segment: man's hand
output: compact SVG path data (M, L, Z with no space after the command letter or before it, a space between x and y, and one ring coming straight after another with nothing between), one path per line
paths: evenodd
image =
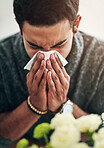
M48 110L50 110L52 112L57 112L61 105L67 101L67 95L69 87L70 80L70 76L67 73L65 69L62 65L58 57L55 52L55 54L51 54L50 58L51 59L47 60L47 69L49 70L47 74L47 80L49 89L48 94Z
M32 67L30 71L27 75L27 84L28 90L31 100L32 104L39 110L42 111L46 111L47 109L47 99L46 84L46 78L47 74L46 67L46 63L44 59L44 55L42 53L38 53L38 54L35 59L33 63Z

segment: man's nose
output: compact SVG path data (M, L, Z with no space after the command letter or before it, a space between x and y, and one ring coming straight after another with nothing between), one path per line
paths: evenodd
M43 51L44 50L46 52L50 51L52 49L49 47L44 47Z

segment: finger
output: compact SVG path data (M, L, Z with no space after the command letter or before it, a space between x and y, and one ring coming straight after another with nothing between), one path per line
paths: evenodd
M59 57L55 51L54 55L57 62L61 69L63 66L63 65Z
M70 77L67 73L65 69L60 60L59 56L55 53L54 54L55 58L61 69L64 75L67 79L68 80L70 81Z
M54 56L55 55L51 55L50 60L51 58L52 63L52 67L53 67L55 71L58 76L61 83L61 85L64 89L65 88L66 91L69 87L70 83L70 77L66 72L66 71L62 65L61 69L60 67ZM58 91L61 91L61 87L60 90L58 87ZM64 70L65 70L65 71L64 72Z
M36 60L35 60L33 65L30 71L30 75L29 73L30 78L30 82L31 84L34 78L35 73L37 72L40 67L41 62L44 58L44 55L41 53L40 52L37 56Z
M35 59L34 60L34 61L30 70L31 71L36 72L36 71L40 66L41 61L44 59L44 54L42 53L38 53Z
M44 90L46 90L46 82L47 76L47 72L48 71L44 70L44 75L40 83L39 88L41 91Z
M44 54L39 52L36 56L32 64L30 71L34 65L36 61L37 62L40 59L42 60L44 58ZM42 56L42 57L41 57ZM41 59L42 58L42 59Z
M50 89L53 93L56 89L55 88L55 85L52 79L51 71L48 71L47 76L47 80L49 91Z
M62 69L62 65L60 68L59 64L58 60L57 62L54 55L52 53L50 57L50 58L52 65L52 66L59 78L62 85L64 84L66 78L65 77L63 73L61 67Z
M43 60L42 59L40 67L34 76L33 83L34 86L39 86L40 83L45 69L46 67L46 62L47 61Z
M30 83L29 74L31 73L28 73L26 77L27 81L26 82L29 93L30 91L31 86L30 88L31 85L31 81Z
M60 90L61 84L59 79L57 75L52 67L50 60L47 60L47 67L49 71L51 71L52 80L53 80L55 86L57 91L59 92Z

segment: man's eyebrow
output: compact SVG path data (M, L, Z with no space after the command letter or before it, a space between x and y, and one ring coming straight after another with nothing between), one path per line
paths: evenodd
M41 49L45 49L41 46L38 46L37 44L27 41L30 45ZM67 39L66 39L62 41L60 41L60 42L56 44L49 48L55 48L55 47L60 45L64 43Z
M64 43L67 39L66 39L62 41L61 41L58 43L52 46L51 48L53 48L60 45Z
M43 47L42 46L38 46L37 44L27 41L30 45L38 48L43 49Z

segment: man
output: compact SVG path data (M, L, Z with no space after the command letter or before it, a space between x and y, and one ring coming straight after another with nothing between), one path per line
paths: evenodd
M49 122L54 115L60 111L63 105L67 100L68 98L72 101L74 106L73 115L77 118L81 116L86 115L90 113L94 113L101 114L104 110L104 98L103 100L104 92L103 90L104 86L104 43L100 41L81 32L78 32L78 27L81 19L80 15L77 15L79 3L79 0L39 0L14 0L14 11L17 23L19 24L20 30L20 35L16 34L1 41L0 44L0 137L0 141L1 147L9 145L14 141L15 141L22 137L25 137L32 140L32 134L34 127L38 124L42 122ZM33 63L30 71L24 70L24 67L31 58L40 50L45 52L52 50L58 51L63 57L67 59L68 63L64 68L61 63L57 54L51 54L50 59L46 61L44 59L44 54L38 53ZM48 70L47 72L46 67Z

